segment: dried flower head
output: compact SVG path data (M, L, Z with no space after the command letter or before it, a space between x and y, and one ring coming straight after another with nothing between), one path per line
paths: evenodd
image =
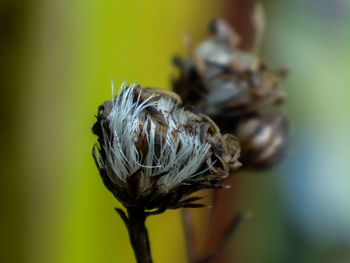
M242 156L241 160L245 168L258 168L267 167L275 163L284 152L287 134L287 127L285 117L277 126L274 122L282 117L264 117L260 113L264 105L277 104L284 100L285 95L281 88L281 84L286 74L286 69L271 70L254 51L244 51L238 47L240 41L239 37L235 32L225 21L218 19L209 24L214 37L201 42L195 50L188 44L190 54L188 58L175 57L174 62L180 69L180 74L178 78L173 80L173 89L181 96L185 103L195 107L201 112L211 117L219 126L222 131L240 135L244 129L244 136L238 136L239 141L242 148ZM269 131L273 130L271 136L278 135L277 139L268 137L261 145L256 144L256 140L260 140L261 136L260 131ZM257 126L247 125L253 122L252 115ZM279 139L281 144L276 145Z
M128 87L123 87L115 99L106 102L98 107L97 120L93 127L93 131L98 137L99 146L95 145L93 152L96 163L105 184L110 191L126 206L131 206L149 210L156 209L163 211L167 208L190 207L203 206L199 204L192 203L200 198L183 198L199 189L220 187L217 182L229 176L239 165L238 159L240 150L235 137L231 135L221 135L219 129L210 118L202 114L197 114L183 107L180 98L175 93L155 88L144 88L138 85L132 85Z
M196 49L192 49L189 43L190 55L186 60L177 56L174 60L175 65L180 68L180 74L179 78L173 80L173 88L181 97L185 103L196 107L202 112L212 117L224 117L235 118L253 112L266 103L277 103L283 100L285 96L281 88L281 82L286 73L285 69L271 70L255 53L244 51L238 48L239 38L235 32L225 21L218 19L211 23L210 27L214 37L206 40L199 44Z

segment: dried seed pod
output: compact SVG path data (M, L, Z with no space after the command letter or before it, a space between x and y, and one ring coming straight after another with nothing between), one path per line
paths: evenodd
M238 138L242 148L242 155L241 160L245 167L254 168L266 168L271 166L281 159L285 151L286 146L288 129L287 128L287 121L284 115L280 114L273 114L275 115L254 116L240 121L237 127L236 132Z
M236 46L239 42L239 38L234 31L227 23L222 20L215 20L211 25L212 30L214 37L204 41L194 50L190 50L191 54L189 58L185 59L178 57L174 60L175 65L180 68L180 74L179 78L173 80L173 88L175 92L179 93L185 103L196 107L202 112L214 118L221 117L237 118L255 111L265 104L270 103L277 103L283 100L285 96L281 88L281 82L286 73L285 69L272 70L257 56L251 52L242 51Z
M159 89L131 85L122 89L113 101L107 101L98 108L97 121L93 127L93 133L97 135L99 145L94 147L93 154L101 176L107 188L127 207L133 207L145 210L157 209L161 212L168 208L191 207L199 207L204 205L192 203L200 198L184 198L188 195L200 189L221 187L216 183L228 177L241 164L237 161L240 149L235 137L231 135L222 136L219 129L211 119L204 115L195 113L183 107L179 96L172 92Z
M210 27L213 37L200 43L196 49L191 49L192 45L188 45L190 50L190 56L185 59L178 57L173 61L181 71L178 78L173 80L173 88L183 99L184 103L195 107L201 112L211 117L219 126L222 131L236 134L245 124L252 115L257 116L263 105L280 103L286 97L281 88L282 81L286 74L286 70L282 69L272 70L253 52L243 51L238 47L239 38L235 32L225 21L219 19L211 22ZM243 160L252 167L273 165L282 155L285 144L286 128L282 125L269 127L277 132L280 128L281 144L277 144L278 138L273 142L272 138L264 142L264 149L246 145L241 141L242 137L238 138L242 148ZM262 117L259 122L260 128L271 126L270 119ZM286 123L284 118L281 123ZM253 159L248 161L248 156ZM271 146L276 144L275 148Z

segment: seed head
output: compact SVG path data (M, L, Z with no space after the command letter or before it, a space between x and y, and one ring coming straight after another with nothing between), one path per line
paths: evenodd
M271 69L255 52L239 49L239 37L235 32L225 21L219 19L212 22L210 26L213 37L203 41L193 50L189 44L190 54L188 58L175 57L174 63L180 70L180 76L173 80L173 88L175 92L179 93L185 103L197 108L201 112L211 117L219 126L222 131L240 135L238 139L242 149L242 162L245 168L256 168L267 167L277 162L283 154L286 144L286 139L288 132L285 117L267 117L260 114L264 106L278 104L284 100L285 95L281 87L282 81L286 74L286 70L282 68L275 70ZM261 130L274 132L268 136L277 136L276 138L268 137L261 145L257 145L255 140L261 137ZM253 127L249 123L254 123L257 125ZM241 134L244 129L244 136ZM252 130L248 130L251 126Z
M213 118L217 117L238 118L243 115L249 114L265 104L281 102L284 99L285 95L281 88L281 83L286 72L284 68L273 70L255 54L252 52L244 51L238 48L239 38L233 29L224 21L219 19L211 23L211 30L214 36L201 42L194 50L189 44L190 56L187 58L176 57L174 60L175 65L180 68L180 76L173 80L173 90L179 94L186 104L196 107L202 112Z
M195 191L205 188L213 188L218 187L217 182L229 176L239 165L238 159L240 150L235 137L231 135L222 136L218 128L209 117L192 112L181 105L181 99L174 93L168 91L152 88L144 88L138 85L132 85L128 87L123 86L117 97L111 101L107 101L98 107L97 120L93 127L93 131L98 137L99 145L95 145L93 152L96 163L105 184L110 191L126 206L135 206L145 209L161 209L194 206L199 205L191 203L197 199L183 200L183 198Z

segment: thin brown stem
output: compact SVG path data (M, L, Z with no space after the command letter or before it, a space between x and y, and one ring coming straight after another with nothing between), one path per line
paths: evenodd
M149 240L148 233L146 226L145 227L146 214L144 210L129 207L127 208L128 216L128 224L127 224L129 235L130 241L136 257L137 263L153 263L152 259Z
M181 210L183 226L185 237L186 247L187 253L188 263L193 263L197 261L196 248L196 244L193 221L192 215L190 210L185 208Z
M224 232L224 236L222 237L220 242L214 250L206 255L205 257L197 261L196 263L207 263L209 262L220 254L227 244L228 244L229 240L237 229L241 222L244 217L242 214L237 214L237 215L233 217L229 224L226 228Z

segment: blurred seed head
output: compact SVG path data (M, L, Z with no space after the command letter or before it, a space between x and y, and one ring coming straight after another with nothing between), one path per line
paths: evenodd
M250 117L244 120L240 121L236 130L236 134L240 143L242 146L242 153L241 160L244 166L258 168L266 168L270 167L280 160L284 155L287 143L287 137L288 131L287 126L287 120L283 114L273 114L271 115L267 115Z
M173 88L175 92L179 93L185 103L196 107L204 113L212 117L222 117L224 116L234 118L253 112L265 104L276 103L283 101L285 95L281 88L281 83L286 73L286 69L271 70L257 55L252 52L243 51L238 48L239 38L233 29L224 20L216 20L211 23L210 27L215 37L206 40L199 44L196 49L190 49L190 56L187 58L176 57L174 60L175 64L180 70L180 76L173 80Z
M145 209L160 209L197 206L203 205L191 203L199 199L190 198L186 201L184 197L200 189L219 187L218 182L226 178L241 164L237 161L240 151L238 143L235 137L231 135L222 136L218 128L210 118L202 114L197 114L183 107L179 96L172 92L153 88L144 88L138 85L132 85L128 87L122 87L116 98L112 101L107 101L98 107L97 120L93 127L93 131L98 137L98 144L92 149L95 160L103 180L108 189L126 206L133 206Z
M283 155L286 144L287 131L286 118L281 115L263 115L259 113L265 106L279 104L285 99L285 94L280 86L287 72L283 68L272 70L255 52L241 50L238 46L240 40L233 28L222 19L217 19L210 23L209 27L213 37L203 41L195 49L189 44L190 55L186 58L176 57L173 62L180 70L179 78L173 78L173 90L179 94L185 103L197 108L201 112L211 117L219 126L222 131L237 134L242 148L242 160L245 168L257 168L268 167L276 163Z

